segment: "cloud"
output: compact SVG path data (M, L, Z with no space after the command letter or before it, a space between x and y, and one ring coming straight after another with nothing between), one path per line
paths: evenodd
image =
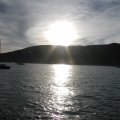
M119 18L120 20L120 1L116 0L115 1L109 0L101 0L99 1L95 0L91 0L90 3L86 0L85 2L87 7L86 12L88 9L89 13L89 14L84 15L83 19L80 19L83 21L79 24L79 29L81 24L82 28L82 37L86 37L88 38L86 42L85 40L84 43L89 44L103 44L107 43L116 42L120 43L119 37L120 37L119 33L120 31ZM98 6L99 6L101 10L98 10ZM114 33L114 38L113 36ZM112 37L107 37L110 36Z
M25 32L27 28L27 15L25 6L19 2L15 1L16 0L11 0L11 2L9 1L4 1L0 2L0 37L2 40L3 45L6 45L2 48L4 48L4 50L9 47L10 48L12 48L9 50L14 50L16 48L20 49L22 45L24 47L26 41L24 40L26 39L25 36Z
M44 44L49 44L49 40L48 42L44 37L43 34L47 28L47 26L55 21L60 20L66 20L71 21L75 24L78 31L79 36L78 40L74 41L74 44L79 44L83 45L92 44L102 44L114 42L118 42L120 43L119 39L120 35L119 36L120 28L119 22L120 18L120 0L51 0L53 1L47 0L1 0L0 3L0 37L4 46L4 51L14 50L17 49L26 47L31 45Z
M2 2L0 4L0 13L5 14L9 12L10 6Z

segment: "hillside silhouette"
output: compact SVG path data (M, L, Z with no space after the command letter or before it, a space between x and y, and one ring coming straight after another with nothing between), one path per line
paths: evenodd
M115 66L119 66L120 64L120 44L114 43L106 45L97 45L79 46L72 46L66 47L62 46L44 45L29 47L24 49L6 53L0 54L0 61L3 62L7 62L26 63L33 63L54 64L63 63L68 64L87 65L96 65Z

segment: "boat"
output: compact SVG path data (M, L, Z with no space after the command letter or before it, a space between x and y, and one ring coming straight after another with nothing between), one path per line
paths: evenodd
M10 66L9 66L5 64L0 64L0 69L10 69ZM0 41L0 55L1 53L1 39Z
M5 64L0 64L0 69L10 69L10 66L9 66Z

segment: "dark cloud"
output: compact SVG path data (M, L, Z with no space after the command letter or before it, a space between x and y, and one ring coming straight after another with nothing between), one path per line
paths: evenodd
M112 8L120 5L120 0L86 0L82 1L80 0L82 4L82 5L86 6L86 9L87 7L90 11L95 12L102 12L110 8Z
M4 14L8 13L10 8L12 7L2 2L0 2L0 13Z
M110 8L116 7L116 6L120 5L120 1L118 0L93 0L93 5L92 3L91 8L94 10L92 11L97 11L101 12L106 10Z

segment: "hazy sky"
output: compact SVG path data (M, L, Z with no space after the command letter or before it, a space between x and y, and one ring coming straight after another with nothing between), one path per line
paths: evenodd
M32 45L51 44L43 37L43 33L46 31L47 27L55 21L58 21L63 20L73 22L78 32L79 37L80 38L75 41L74 40L74 44L86 45L91 44L104 44L114 42L120 43L120 0L0 0L0 38L2 39L3 49L4 52L27 47Z

